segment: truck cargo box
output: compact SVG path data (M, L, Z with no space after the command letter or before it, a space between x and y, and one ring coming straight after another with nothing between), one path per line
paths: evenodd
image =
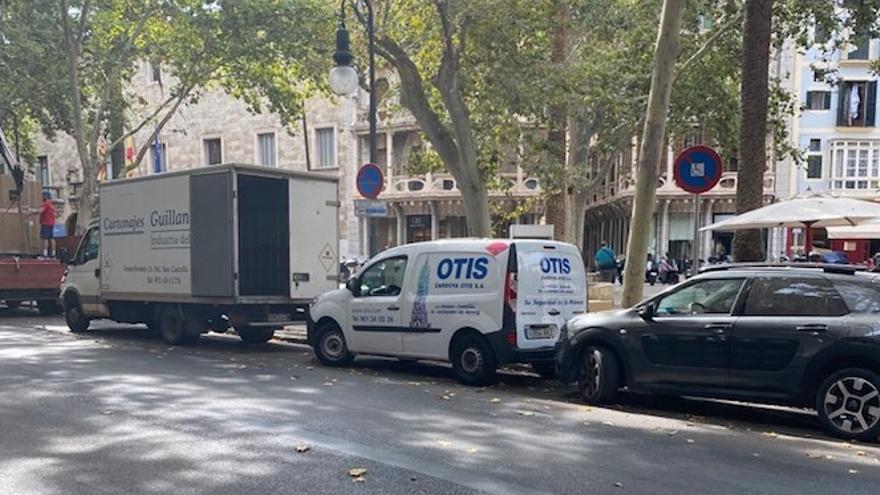
M229 164L102 183L99 188L101 261L100 280L101 299L122 300L233 303L274 303L296 301L305 302L338 285L338 203L336 178L322 174L290 171L248 165Z

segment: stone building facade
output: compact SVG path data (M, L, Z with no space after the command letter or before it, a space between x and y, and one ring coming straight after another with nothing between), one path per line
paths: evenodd
M308 170L335 175L339 178L340 216L340 257L364 259L384 248L402 243L467 235L461 200L454 178L447 174L411 174L407 166L412 151L426 147L414 119L406 112L401 111L393 94L381 99L378 131L379 165L385 173L385 187L379 198L388 205L388 215L368 218L355 215L355 200L361 199L354 180L359 166L368 161L367 95L362 89L350 98L310 98L305 105L305 120L290 126L283 125L278 115L270 112L254 113L241 101L218 89L203 90L196 102L182 105L160 132L156 141L148 144L153 128L147 126L126 143L126 156L134 155L145 143L150 145L141 163L127 175L138 176L223 163L251 163L302 171ZM37 179L69 205L68 214L76 210L78 188L83 180L73 138L59 133L53 140L42 136L37 143L38 161L33 167ZM521 168L511 165L502 171L507 188L489 193L499 212L528 202L533 212L512 222L537 223L541 221L540 185L537 179L526 177ZM171 85L159 67L143 62L125 90L147 101L146 106L133 111L130 120L136 122L168 97ZM506 235L508 221L499 219L497 235ZM383 74L379 87L388 88L388 81Z

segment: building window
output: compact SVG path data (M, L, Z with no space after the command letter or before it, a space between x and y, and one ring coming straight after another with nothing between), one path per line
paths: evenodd
M320 128L315 130L315 138L317 159L316 164L316 168L336 168L336 157L335 128Z
M834 141L830 143L832 154L831 188L841 190L861 190L868 189L873 190L880 187L880 141Z
M704 132L702 128L698 127L695 127L691 130L684 136L683 143L684 148L686 148L697 145L700 145L704 143Z
M822 179L822 159L821 140L817 139L811 139L808 150L807 159L807 179Z
M203 151L206 165L213 165L222 163L222 143L220 138L203 139Z
M276 167L277 163L276 153L275 136L275 132L269 132L267 133L261 133L257 135L258 159L259 164L267 166Z
M831 99L831 91L807 91L806 104L807 109L812 110L826 110L830 109Z
M816 82L826 82L826 77L828 73L828 71L824 69L814 69L813 72L813 81Z
M875 121L877 90L877 81L841 81L839 85L838 126L849 127L874 127Z
M39 156L37 166L37 178L40 184L44 188L51 186L49 165L47 156Z

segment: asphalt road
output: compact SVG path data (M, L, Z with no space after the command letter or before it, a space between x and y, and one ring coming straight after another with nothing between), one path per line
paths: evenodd
M497 493L778 494L880 494L880 447L838 441L824 436L814 415L804 411L701 400L662 400L648 396L624 395L614 408L590 408L578 403L571 389L518 370L502 373L500 384L486 389L458 386L445 366L360 358L351 369L330 369L317 364L307 346L278 342L247 347L232 336L207 336L195 347L169 347L140 327L108 324L80 336L69 334L60 319L0 310L0 493L24 494L171 493ZM357 481L348 474L353 467L367 470Z

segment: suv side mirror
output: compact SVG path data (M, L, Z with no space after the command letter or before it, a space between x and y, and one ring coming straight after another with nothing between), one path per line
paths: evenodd
M348 280L346 284L346 288L355 296L359 296L360 288L360 284L358 279L359 278L355 277Z
M638 313L641 318L645 320L652 320L654 316L654 304L650 303L643 306L639 308Z

